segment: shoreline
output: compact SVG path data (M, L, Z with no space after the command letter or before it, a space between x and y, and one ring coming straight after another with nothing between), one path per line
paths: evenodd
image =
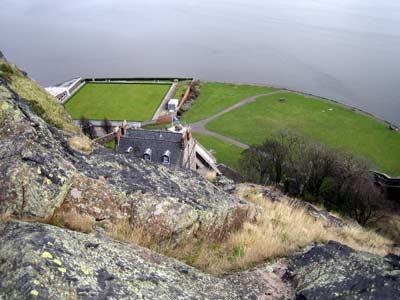
M282 87L265 84L245 83L236 82L216 81L203 81L200 79L201 82L220 83L224 84L245 85L250 85L264 87L269 87L284 91L301 94L305 96L311 97L325 101L332 102L335 104L340 105L349 109L355 112L363 114L378 121L387 125L390 127L394 128L395 131L400 132L400 123L396 124L376 115L375 114L356 107L351 105L346 104L338 100L333 99L322 96L316 95L312 93L297 90L285 87Z

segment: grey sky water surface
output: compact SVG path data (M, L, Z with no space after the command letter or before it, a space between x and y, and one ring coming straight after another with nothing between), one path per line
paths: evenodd
M194 76L204 80L263 84L290 88L328 97L365 110L395 123L400 123L400 0L195 0L154 0L150 1L124 0L108 1L102 0L70 1L38 0L0 0L0 48L9 59L25 69L32 77L45 86L77 76L91 77L108 76Z

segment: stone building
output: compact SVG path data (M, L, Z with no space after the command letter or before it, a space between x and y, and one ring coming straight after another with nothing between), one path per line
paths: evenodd
M142 130L129 128L120 138L116 146L116 151L122 153L142 158L148 161L159 163L172 166L185 167L191 169L195 169L195 154L194 150L195 144L195 140L192 138L190 129L172 131L162 130Z

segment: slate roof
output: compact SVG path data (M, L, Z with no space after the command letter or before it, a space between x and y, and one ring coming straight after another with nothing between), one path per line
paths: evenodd
M182 134L177 132L166 131L156 130L142 130L128 129L125 135L125 137L136 138L150 140L166 141L175 142L181 142L182 140Z
M127 155L134 155L139 157L143 157L143 155L147 149L152 149L152 161L157 162L161 162L162 157L166 151L170 151L170 157L171 165L179 166L181 164L183 147L182 140L182 135L181 133L165 131L156 131L142 130L128 129L125 135L121 137L119 146L117 151L121 153L127 153L128 147L133 147L132 151Z

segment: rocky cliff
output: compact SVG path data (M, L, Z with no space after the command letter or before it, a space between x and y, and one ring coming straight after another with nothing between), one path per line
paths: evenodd
M24 100L4 82L0 82L0 124L2 129L0 137L0 178L2 185L0 192L0 212L7 211L21 218L32 218L45 219L51 217L56 209L67 207L76 207L80 213L84 213L104 222L112 222L127 219L134 223L139 223L158 234L167 237L191 234L195 235L204 234L215 236L221 236L238 227L241 223L254 217L256 211L255 207L227 194L195 173L183 170L167 168L115 153L102 147L97 147L89 156L72 148L68 142L73 136L48 124L35 114Z
M395 299L400 297L400 259L394 256L384 258L354 251L336 243L315 246L292 257L223 278L212 277L173 259L162 256L139 246L109 239L101 228L124 221L129 223L132 228L140 226L153 238L170 242L182 239L212 239L221 240L246 222L251 222L260 210L256 205L240 200L191 171L167 168L118 154L89 142L77 130L56 100L47 95L38 100L43 91L21 73L4 67L11 72L0 78L0 214L15 220L0 223L0 299ZM90 216L96 224L92 233L86 234L46 224L55 214L72 209L81 215ZM33 86L40 92L31 94L29 89Z

